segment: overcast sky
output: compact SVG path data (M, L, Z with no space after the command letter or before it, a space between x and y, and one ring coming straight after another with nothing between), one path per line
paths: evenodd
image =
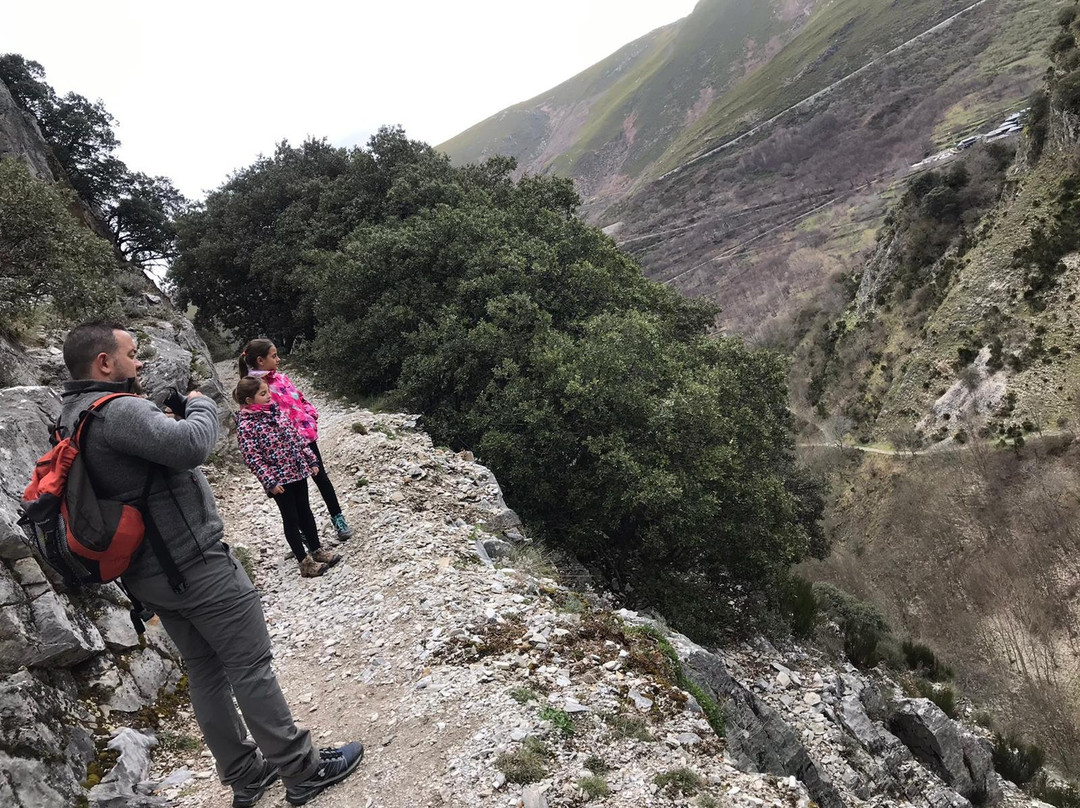
M366 2L345 3L328 0L282 3L231 0L170 2L151 0L49 1L1 5L0 52L17 52L44 65L47 81L60 92L74 91L103 102L117 120L122 157L132 169L169 176L190 197L199 198L284 138L296 144L308 136L325 137L340 145L362 144L380 124L403 124L409 136L435 145L504 108L551 88L641 35L688 15L697 0L547 0L541 3L489 0Z

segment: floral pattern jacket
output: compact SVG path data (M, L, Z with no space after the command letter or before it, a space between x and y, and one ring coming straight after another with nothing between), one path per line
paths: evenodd
M287 375L277 371L250 371L249 375L260 377L267 383L272 399L289 418L305 441L309 443L317 440L317 430L318 412L314 405L305 399L303 395Z
M317 458L288 418L275 403L244 408L235 414L239 446L245 462L269 494L273 488L303 479L311 475L313 469L317 467Z

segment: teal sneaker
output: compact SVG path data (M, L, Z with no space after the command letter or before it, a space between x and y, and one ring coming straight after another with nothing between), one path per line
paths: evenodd
M353 534L342 513L332 516L332 522L336 532L339 541L347 541Z

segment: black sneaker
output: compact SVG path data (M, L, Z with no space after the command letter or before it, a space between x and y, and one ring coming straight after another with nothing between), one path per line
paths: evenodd
M267 790L279 777L279 773L276 767L264 760L262 772L256 780L250 784L240 788L234 787L234 794L231 808L249 808L254 805L260 800Z
M320 750L320 766L312 776L297 784L286 787L286 800L290 805L297 806L305 804L328 787L342 780L353 772L363 757L364 749L360 742L352 742L338 748L325 748Z

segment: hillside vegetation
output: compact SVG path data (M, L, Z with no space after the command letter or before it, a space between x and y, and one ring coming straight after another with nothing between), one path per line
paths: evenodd
M722 308L721 327L773 345L776 331L835 278L859 271L907 166L973 132L988 130L1039 86L1048 61L1046 49L1055 33L1053 17L1039 0L990 0L984 3L864 0L827 3L739 4L703 1L688 18L642 39L596 67L605 75L631 77L632 93L586 80L591 70L474 128L440 147L461 162L494 152L515 155L524 171L570 175L586 198L584 210L589 220L611 228L620 244L641 261L647 275L692 296L710 298ZM511 120L527 121L529 134L513 129ZM910 41L958 14L949 25ZM621 126L606 125L608 111L617 118ZM712 151L742 135L736 144Z
M1080 344L1075 300L1080 290L1080 93L1077 8L1069 5L1054 16L1060 32L1052 44L1053 69L1030 103L1032 113L1016 155L993 146L910 180L889 213L872 259L857 282L836 290L831 314L813 306L796 319L795 405L825 426L837 445L850 433L853 439L891 445L901 451L891 456L806 446L804 459L833 482L826 510L826 532L834 549L828 560L805 567L810 577L835 583L875 603L894 624L937 649L955 668L960 686L990 707L1001 724L1038 739L1061 769L1079 775L1080 655L1076 628L1080 621L1080 545L1075 529L1080 490L1076 436Z
M818 484L795 467L783 360L777 353L748 350L740 340L707 338L715 310L644 278L638 265L605 236L575 215L579 199L566 179L510 179L513 163L501 158L462 168L398 130L383 129L364 148L349 151L314 142L288 147L240 172L178 223L180 256L169 273L183 302L196 304L203 322L227 329L242 340L267 332L284 348L308 338L304 353L327 386L353 396L387 396L390 404L423 414L425 428L441 443L472 450L497 473L510 501L538 532L575 553L630 601L655 607L675 623L705 638L745 629L776 610L791 563L825 552L818 523L822 503Z

